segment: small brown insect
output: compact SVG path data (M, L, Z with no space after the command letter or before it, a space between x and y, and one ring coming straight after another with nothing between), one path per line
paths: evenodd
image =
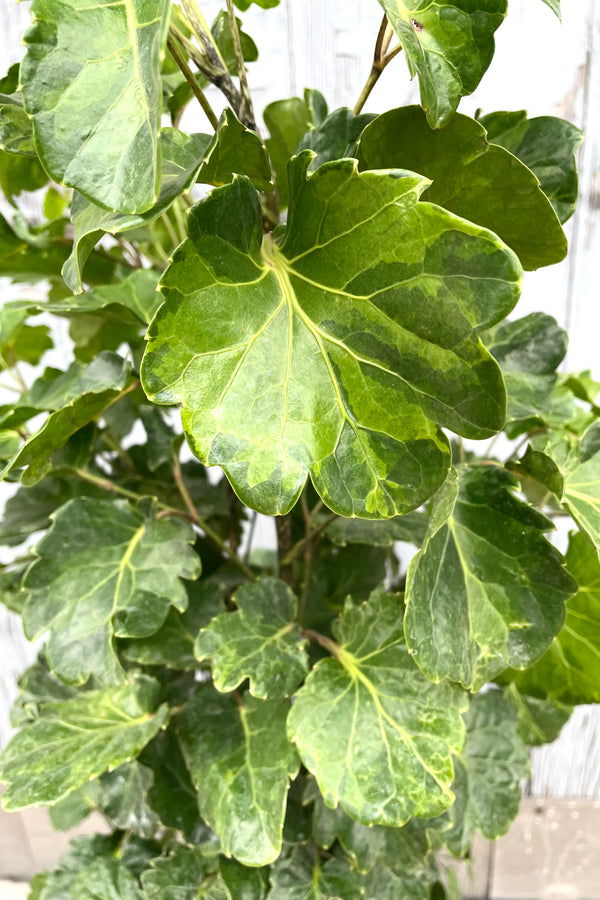
M415 31L419 32L423 31L424 27L423 24L414 18L413 18L409 20L412 27L413 27Z

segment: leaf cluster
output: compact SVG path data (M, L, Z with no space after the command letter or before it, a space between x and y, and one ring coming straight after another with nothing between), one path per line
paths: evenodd
M528 747L555 739L575 704L599 702L600 616L600 386L588 372L559 374L568 336L546 313L512 317L525 270L558 263L568 250L562 226L576 206L578 129L562 120L503 110L471 118L455 111L489 66L506 1L441 0L436 5L380 0L385 13L371 74L355 108L333 110L317 90L273 103L263 112L268 137L257 128L245 70L259 52L229 2L210 28L193 0L171 7L167 0L88 6L35 0L24 60L0 81L0 182L13 212L0 220L0 276L36 287L33 300L9 300L0 311L0 363L5 381L0 417L1 478L14 486L0 525L0 540L10 552L0 574L0 600L21 618L28 639L45 638L37 662L22 675L12 717L18 732L0 756L6 810L49 805L54 826L68 831L95 809L105 817L108 834L76 839L55 870L35 876L30 897L42 899L418 900L457 895L446 854L467 859L476 831L493 840L510 828L529 769ZM374 114L361 111L370 91L401 45L423 104ZM258 513L275 517L277 544L266 551L253 546ZM67 329L72 358L60 369L45 365L54 340ZM568 517L572 530L565 556L548 537L558 516ZM199 100L208 132L186 132L187 106ZM43 190L43 218L30 222L21 195ZM209 85L221 89L228 104L218 120L203 90ZM265 11L278 0L256 0Z

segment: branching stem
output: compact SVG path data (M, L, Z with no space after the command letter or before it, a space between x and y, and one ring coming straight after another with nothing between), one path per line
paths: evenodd
M173 57L208 119L214 130L218 128L218 120L204 93L186 62L185 58L173 36L169 34L167 42L169 51Z
M256 124L252 100L248 84L238 25L233 5L233 0L226 0L227 4L227 9L240 84L241 100L239 115L240 120L250 129L256 131Z
M384 14L375 45L373 61L371 70L355 106L353 111L356 116L361 112L366 102L383 71L396 55L403 49L399 43L393 50L388 51L389 45L393 36L393 31L390 26L386 15Z

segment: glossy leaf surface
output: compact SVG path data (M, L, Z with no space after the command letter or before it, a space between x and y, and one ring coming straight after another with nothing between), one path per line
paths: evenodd
M364 895L360 882L348 863L341 859L331 859L323 863L311 847L301 846L294 850L290 857L278 861L272 870L270 900L360 900Z
M198 690L181 715L178 730L185 757L198 793L199 808L204 818L217 834L224 854L233 856L245 865L255 866L272 862L281 852L283 823L289 779L298 773L299 763L293 747L287 739L285 722L290 705L285 701L259 701L247 695L238 701L233 697L220 694L210 685ZM244 822L243 830L239 827L242 817Z
M395 167L419 172L433 181L424 194L424 199L493 231L517 253L525 270L559 262L567 253L567 241L555 212L533 173L513 155L502 147L490 142L481 123L459 113L439 132L430 128L420 107L412 106L386 112L367 127L361 138L357 155L362 169Z
M535 665L516 677L515 684L520 691L535 696L569 704L600 703L600 564L597 551L582 534L575 533L571 535L567 555L567 565L578 584L578 592L568 601L565 623L547 651Z
M340 805L362 824L403 825L412 816L435 816L451 805L452 754L461 748L464 736L460 711L464 709L464 695L454 687L433 685L422 676L405 648L402 630L402 602L397 595L374 594L365 605L347 608L334 632L340 644L331 646L336 657L319 661L294 699L288 722L290 736L296 744L304 764L315 777L327 805Z
M578 183L576 151L583 140L583 134L576 126L566 120L550 116L545 116L528 119L525 111L507 113L499 112L483 116L479 120L488 133L488 140L507 149L531 169L539 180L542 189L551 202L561 223L567 221L575 210L578 191Z
M157 683L144 676L118 688L87 692L65 701L45 704L43 716L19 732L7 745L0 760L1 778L9 786L3 796L4 809L10 810L55 803L89 780L137 755L144 746L164 725L168 716L168 707L162 706L156 711Z
M448 471L448 446L439 424L473 437L484 437L503 425L504 389L495 364L476 339L477 332L507 314L519 294L520 268L514 255L492 235L418 199L426 183L421 177L376 172L359 174L351 161L327 164L307 179L310 154L304 153L291 166L294 190L282 246L267 235L261 245L261 217L256 193L247 180L239 179L198 204L190 216L190 239L179 248L160 285L166 300L149 329L149 346L142 365L143 386L153 402L182 404L184 428L195 454L206 463L222 465L242 501L262 512L282 515L299 497L308 473L321 497L336 513L381 519L414 509L438 488Z
M446 124L455 111L462 96L469 94L475 89L491 61L494 51L494 32L501 25L507 9L506 0L487 0L486 4L474 3L470 0L437 0L433 3L423 0L379 0L403 48L411 75L419 74L421 103L431 127L438 128Z
M516 712L498 690L473 697L465 720L467 727L467 741L464 749L455 762L456 776L453 788L457 798L452 811L454 823L450 831L445 833L445 839L450 850L457 856L465 854L470 847L475 830L480 830L489 840L506 834L519 809L521 794L520 782L529 775L529 751L518 734Z
M310 169L314 170L323 163L339 159L355 156L355 150L357 142L364 128L376 117L372 114L365 114L355 115L349 108L341 108L334 111L314 127L306 132L297 146L296 153L306 149L313 151L315 157L311 163Z
M198 659L210 659L214 683L218 690L224 692L233 691L248 677L250 694L261 699L290 696L308 671L308 658L304 648L306 641L301 638L300 627L294 620L297 613L297 599L282 581L268 578L239 588L232 598L238 609L234 612L222 613L200 632L195 642L195 652Z
M429 533L422 549L412 561L408 571L405 629L408 644L420 668L434 682L445 678L476 690L507 666L522 667L530 664L543 653L563 625L566 599L576 591L576 584L564 567L563 557L543 536L553 526L545 516L516 497L512 492L518 483L506 470L491 466L464 466L436 497Z
M106 684L123 679L123 672L114 651L113 636L140 637L156 632L166 618L170 603L182 611L187 605L187 594L179 577L196 578L200 572L200 560L190 546L195 538L191 526L178 518L155 520L136 511L124 501L81 499L72 500L54 514L52 527L37 546L38 561L28 571L25 584L28 595L23 614L25 631L32 640L48 629L47 655L53 670L67 682L84 682L90 674Z
M104 207L130 213L144 212L157 201L160 179L160 159L158 144L161 108L160 56L168 22L169 3L164 0L121 0L84 6L72 0L59 4L36 0L31 9L37 21L26 34L27 53L21 65L20 75L27 112L33 117L35 140L40 159L54 180L74 188Z

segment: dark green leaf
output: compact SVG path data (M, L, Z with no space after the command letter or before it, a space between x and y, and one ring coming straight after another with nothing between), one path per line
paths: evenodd
M271 890L268 896L269 900L361 900L364 895L360 880L345 860L333 858L324 863L310 846L302 846L295 849L291 856L279 860L272 869L271 878Z
M36 144L41 161L54 180L76 189L104 207L130 213L143 212L156 203L160 181L160 156L158 145L161 109L160 58L168 24L169 4L164 0L123 0L111 5L81 6L73 0L53 5L34 0L32 11L36 21L25 37L27 52L21 64L20 75L26 109L33 118Z
M68 831L78 826L93 810L97 809L101 794L100 784L96 779L85 784L48 809L49 816L53 830Z
M470 437L489 436L504 423L504 390L498 369L476 338L477 332L505 315L516 301L521 270L515 256L492 235L417 199L426 182L418 176L399 177L379 172L358 173L351 160L327 164L307 179L310 154L304 153L292 165L293 197L282 247L263 234L258 196L247 179L239 179L197 204L190 217L190 239L180 246L160 285L166 300L151 324L142 375L147 394L155 403L182 403L184 428L195 454L209 465L222 464L242 502L267 514L284 514L295 504L309 472L318 493L335 512L365 518L385 518L414 509L439 487L447 473L449 446L438 424ZM226 322L222 309L232 309Z
M142 637L156 632L166 618L170 603L181 611L187 607L187 596L180 577L197 578L200 572L200 559L189 545L196 539L189 523L174 518L154 520L133 509L123 500L73 499L54 514L52 527L36 547L39 559L28 571L25 583L28 596L23 613L24 628L30 639L50 630L46 648L49 662L54 671L67 682L84 682L90 674L107 684L123 679L123 672L113 647L113 637Z
M246 11L253 2L258 6L264 9L274 8L279 4L280 0L235 0L235 5L242 11Z
M33 128L30 120L23 108L20 93L10 97L4 97L0 95L0 149L12 153L37 159L37 156L33 140Z
M470 848L475 830L481 831L486 838L493 839L507 832L518 811L521 798L520 781L529 775L529 752L517 732L517 713L498 690L474 696L465 720L467 727L467 740L464 750L455 760L456 777L453 787L456 797L453 813L454 825L444 835L448 847L455 856L464 855Z
M126 659L146 665L162 665L176 669L190 669L199 668L194 649L195 638L200 628L209 624L212 619L224 611L223 593L217 584L207 583L204 579L188 585L189 607L183 614L171 608L162 627L154 634L144 639L128 641L123 648L123 654Z
M577 580L579 591L568 601L565 624L544 655L535 665L516 677L516 687L523 693L567 704L595 703L600 702L600 564L597 551L582 534L576 533L571 535L567 556L568 569Z
M297 614L297 598L283 582L273 578L266 578L254 583L244 585L232 596L238 610L221 614L199 633L194 647L198 660L210 659L214 683L218 690L224 692L233 691L248 677L250 694L262 699L290 696L308 672L308 658L304 648L306 641L302 639L300 626L294 621Z
M463 466L436 497L429 533L422 549L412 561L408 571L405 628L407 642L420 668L433 681L447 678L475 691L509 665L522 668L535 661L549 645L564 621L565 602L576 589L576 583L564 568L564 558L543 536L554 527L545 516L516 497L513 492L518 481L505 470L494 466Z
M287 207L289 197L287 168L290 157L294 154L301 139L312 123L310 110L305 101L297 97L276 101L267 105L263 113L264 122L270 134L270 138L265 141L275 175L279 205L281 209Z
M517 253L525 270L559 262L567 253L567 241L552 205L540 187L536 176L504 148L488 142L485 130L479 122L458 113L442 131L432 131L420 107L412 106L389 111L378 117L365 131L360 140L358 156L362 169L396 168L417 171L433 181L424 194L426 200L493 231Z
M142 873L141 880L145 898L149 900L232 900L219 874L215 869L216 860L207 858L200 847L179 847L169 856L151 861L151 868Z
M228 900L263 900L266 893L267 870L263 868L257 869L242 866L234 860L221 857L219 863L221 877L228 891Z
M54 278L60 276L61 269L68 252L68 246L54 244L47 248L37 248L33 247L15 233L4 217L0 214L0 275L17 280L31 280L36 281L45 277ZM3 187L2 181L3 175L2 161L4 157L0 150L0 187Z
M144 750L140 758L143 763L151 768L154 774L154 783L148 793L149 803L165 827L180 830L188 842L198 844L207 839L208 829L200 819L195 790L182 755L179 744L172 729L168 729L159 733Z
M21 477L24 483L35 484L50 470L52 454L63 446L72 435L99 415L117 398L127 382L130 369L129 363L112 353L102 352L81 374L81 378L74 381L72 387L80 392L65 401L66 405L50 414L44 423L26 442L18 453L14 456L0 473L0 480L4 479L13 469L29 466L28 471Z
M168 716L168 708L162 705L156 712L157 683L144 676L140 676L118 688L100 691L91 691L61 702L46 704L42 716L13 737L0 757L0 771L2 779L8 786L2 801L5 809L10 810L55 803L89 780L137 755L143 747L164 725Z
M428 525L429 517L425 512L416 512L382 521L373 521L338 517L327 527L327 535L333 543L343 546L350 544L362 544L389 547L396 541L401 541L410 543L420 546L424 540Z
M566 120L550 116L528 119L526 111L515 113L498 112L483 116L479 120L488 133L488 140L508 150L534 172L540 183L542 189L551 202L561 223L567 221L575 210L578 191L578 182L576 152L583 139L583 134L576 126Z
M22 582L24 574L29 564L17 563L16 565L3 567L0 573L0 602L4 604L6 608L20 615L26 598L26 594L22 588Z
M0 92L7 95L13 94L18 91L19 79L20 64L17 62L11 65L8 70L6 75L0 79Z
M349 108L340 108L329 115L315 127L307 131L299 142L296 152L307 149L315 152L315 157L312 161L309 168L311 172L324 162L355 156L355 150L356 144L363 130L376 117L371 114L355 115Z
M31 326L24 323L30 313L27 307L18 302L4 304L0 312L0 368L11 368L17 361L24 361L32 365L37 365L45 352L53 346L48 327L43 325L39 326Z
M320 660L298 693L289 715L289 734L298 747L304 765L315 776L326 803L332 807L340 803L349 814L365 824L402 825L412 816L434 816L451 805L452 754L461 748L464 734L460 713L465 707L464 695L454 687L430 684L418 671L404 646L402 631L402 600L395 595L377 594L360 607L348 606L335 631L341 645L331 645L336 658Z
M446 124L456 110L461 97L471 93L475 89L489 65L494 52L494 32L501 25L507 9L506 0L489 0L483 5L472 0L440 0L433 4L420 0L407 4L400 0L379 0L403 48L411 76L419 75L421 103L431 127L438 128Z
M104 774L101 778L101 794L99 806L112 828L130 832L144 838L153 837L158 825L158 819L148 805L146 796L153 783L153 772L136 761L132 761Z
M7 199L14 205L14 198L22 193L35 191L43 187L48 181L48 176L37 159L31 156L17 155L0 149L0 188Z
M25 671L18 681L19 692L11 710L11 725L16 728L34 721L44 714L48 704L59 703L77 696L75 689L63 683L50 671L45 657L42 651L34 664Z
M281 852L282 832L289 778L297 774L299 765L294 749L287 739L285 723L290 704L284 700L263 702L246 695L243 700L217 693L210 684L199 689L192 700L187 704L179 720L178 731L187 763L197 790L200 812L219 837L223 853L234 856L242 863L253 866L272 862ZM239 827L240 814L244 819L244 828Z
M549 455L535 450L528 444L526 452L520 460L509 464L510 470L521 477L532 478L547 491L553 492L559 500L563 495L564 478L559 468Z
M172 128L164 128L159 135L162 160L162 172L160 190L157 201L144 213L127 215L102 208L76 191L71 204L71 216L74 227L73 249L62 270L63 277L70 289L77 293L81 293L84 266L95 245L104 233L115 235L139 227L152 221L168 209L175 199L195 181L206 151L211 143L211 136L203 134L188 134Z
M505 696L512 704L517 712L518 720L517 731L523 742L529 746L539 746L557 739L562 729L572 714L572 708L555 700L547 700L534 697L521 693L514 682L505 690Z

